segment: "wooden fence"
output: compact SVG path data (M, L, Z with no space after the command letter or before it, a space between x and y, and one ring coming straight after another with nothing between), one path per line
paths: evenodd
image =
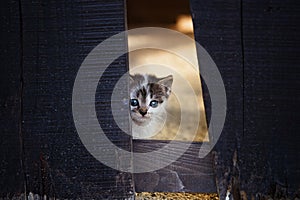
M87 54L97 45L107 38L126 29L125 4L122 0L102 0L96 1L68 0L64 1L26 0L3 0L1 4L1 74L0 125L1 129L0 150L0 198L7 199L36 195L43 197L76 199L122 199L131 197L138 186L133 183L134 175L109 168L98 161L87 151L81 142L74 125L72 113L72 90L77 71ZM270 197L274 199L285 198L300 198L300 140L299 111L300 94L299 85L300 25L300 1L260 0L191 0L191 10L194 22L195 38L209 53L217 64L225 85L227 98L227 115L225 125L221 136L213 151L202 161L198 159L196 163L204 167L194 169L214 174L205 177L213 184L208 187L201 181L201 176L194 178L199 187L195 190L206 192L218 191L222 200L229 192L235 200L245 198L261 199ZM143 146L148 142L132 143L130 137L122 133L112 119L110 109L110 96L113 86L127 70L127 55L116 59L105 72L100 81L98 93L102 94L102 124L109 127L110 139L121 148L129 150ZM203 82L207 116L210 116L209 94ZM126 41L120 41L120 48L126 47ZM108 49L107 54L114 49Z

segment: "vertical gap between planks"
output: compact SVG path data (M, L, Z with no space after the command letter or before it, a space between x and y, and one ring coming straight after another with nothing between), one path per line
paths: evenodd
M240 35L241 42L242 64L242 74L243 72L242 79L242 110L243 114L242 119L242 137L244 137L245 127L245 66L244 49L244 24L243 7L243 0L240 0L240 30L241 28Z
M23 131L23 103L24 83L24 72L23 53L24 48L23 45L23 19L22 4L22 0L20 0L18 1L19 11L19 28L20 36L19 34L20 51L19 57L20 55L20 84L19 99L20 97L19 104L20 108L19 125L19 133L20 149L20 153L21 157L20 161L22 173L23 173L24 181L24 190L25 198L26 200L27 192L27 182L25 169L24 162L25 156L24 152Z

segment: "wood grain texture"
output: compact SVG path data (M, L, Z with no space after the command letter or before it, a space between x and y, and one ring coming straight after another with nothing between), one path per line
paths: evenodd
M158 157L147 157L147 159L139 160L134 160L134 166L142 166L153 167L153 163L169 163L166 167L152 172L144 173L134 174L134 180L136 192L177 192L200 193L217 193L214 171L213 170L213 163L212 155L208 154L205 158L198 158L200 148L203 143L192 143L190 146L176 161L172 160L176 154L178 155L186 142L177 141L173 141L176 147L174 148L163 149L165 145L171 141L147 140L133 140L133 148L134 152L144 153L158 150L162 150Z
M124 8L124 2L119 0L107 1L50 1L22 1L23 18L24 60L24 116L24 123L23 127L27 192L43 196L72 199L78 198L85 199L121 199L129 196L132 192L131 175L122 173L105 166L89 154L81 142L74 125L72 114L72 91L76 74L83 60L92 49L105 39L125 29ZM101 103L110 109L110 94L115 83L126 70L126 57L122 56L113 63L101 79L101 87L94 96L106 96ZM106 115L99 123L104 126L110 127L110 133L116 144L125 149L131 149L130 137L124 137L114 123L111 115ZM119 48L124 48L126 41L120 41ZM108 56L113 49L107 49Z
M22 110L21 104L22 86L22 48L20 31L21 33L21 14L18 1L1 1L0 5L1 15L0 19L1 33L0 61L1 65L0 80L0 155L0 198L3 197L12 198L24 192L25 188L24 179L24 174L22 166L22 135L20 131L21 130Z
M299 1L243 1L243 26L245 82L245 94L244 99L245 105L245 119L244 134L241 138L240 159L240 169L241 189L248 190L248 196L253 195L268 195L274 198L294 198L298 189L300 189L300 172L299 149L300 138L299 133L300 129L299 125L300 113L299 105L300 99L299 82L300 72L299 68L300 62L300 42L299 38L300 32L300 5Z
M130 196L133 189L131 175L113 170L103 165L89 154L80 141L73 123L71 101L73 83L78 69L84 58L95 46L108 37L125 29L124 2L119 0L109 1L45 1L39 0L25 1L1 1L1 30L3 38L1 44L1 84L0 119L1 123L0 158L0 197L12 198L17 197L24 199L24 195L31 197L42 196L61 198L104 199L122 199ZM191 0L192 13L195 27L195 38L210 54L218 66L224 81L227 94L227 117L221 137L214 151L216 179L221 199L224 199L228 189L234 199L251 198L299 198L300 175L299 148L299 102L300 98L299 85L299 34L300 6L298 1L289 0L284 2L278 0L268 1L247 1ZM203 160L195 159L200 144L196 144L179 160L151 177L173 177L175 170L186 187L191 191L201 191L198 186L207 182L207 189L214 188L213 160L211 154ZM121 75L126 71L127 56L120 56L107 70L99 82L99 87L95 96L99 106L99 123L109 131L109 138L118 146L127 150L131 149L130 138L122 133L113 121L109 107L110 96L112 88ZM138 141L134 146L135 150L151 149L164 144ZM159 183L152 186L147 179L144 184L154 191L156 187L167 190L174 185ZM204 88L206 105L209 105L209 95ZM135 185L139 191L145 190L141 185ZM120 42L120 48L124 48L125 42ZM143 184L143 177L138 180Z
M253 199L270 198L276 199L299 197L299 171L300 167L299 156L299 127L297 123L299 119L299 110L297 105L299 101L299 49L299 3L295 1L248 1L192 1L196 40L206 48L218 66L225 84L228 104L226 123L221 136L215 148L216 171L217 181L221 199L225 198L227 189L230 193L230 197L236 199L255 198Z
M225 199L226 192L230 184L233 170L233 165L232 158L237 148L238 141L243 132L243 79L242 56L241 29L241 24L240 1L237 0L233 1L213 1L209 0L200 1L192 0L191 5L194 27L195 39L205 48L217 65L223 79L226 91L227 101L227 114L225 124L221 135L214 149L215 150L216 176L220 195L220 199ZM210 103L209 94L203 82L203 93L208 121L210 116ZM200 65L200 74L202 69Z

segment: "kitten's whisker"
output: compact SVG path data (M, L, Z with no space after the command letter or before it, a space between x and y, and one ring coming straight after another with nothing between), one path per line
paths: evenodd
M151 109L156 109L154 113L150 111L148 116L142 117L140 115L130 116L136 118L136 121L132 121L134 122L132 127L133 137L142 138L148 138L153 136L153 132L159 132L166 124L168 115L175 119L176 117L171 115L170 113L165 110L165 107L170 91L166 91L166 86L170 90L172 85L173 79L172 74L166 77L158 78L154 75L144 74L136 74L130 76L130 88L131 106L140 108L144 108L148 105ZM164 102L161 107L159 102Z

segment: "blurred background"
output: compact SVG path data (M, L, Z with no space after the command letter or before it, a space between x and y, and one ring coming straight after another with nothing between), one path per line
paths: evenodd
M162 131L151 139L166 140L172 140L177 133L181 119L181 109L186 113L191 113L185 116L190 123L180 124L185 132L176 137L178 140L189 141L208 141L208 136L200 79L198 66L193 66L182 58L164 50L154 49L141 49L129 53L129 66L131 74L139 73L143 74L148 73L161 77L173 74L174 78L172 89L177 91L176 95L181 97L183 100L180 107L178 99L174 94L170 96L167 109L168 115L166 123ZM127 0L127 11L128 29L144 27L159 27L171 29L182 33L192 38L194 38L192 18L190 14L190 6L188 0L171 0L159 1L157 0L151 1ZM137 34L128 34L128 45L130 50L148 43L156 43L160 44L165 42L164 38L154 34L141 35ZM169 50L175 50L188 53L195 63L197 63L197 58L195 44L193 40L189 42L184 42L179 41L174 38L173 43L169 45ZM195 97L183 87L180 78L184 78L192 87L197 99L198 105L190 105L190 99ZM191 132L193 124L195 108L200 112L200 121L197 133L195 137Z

